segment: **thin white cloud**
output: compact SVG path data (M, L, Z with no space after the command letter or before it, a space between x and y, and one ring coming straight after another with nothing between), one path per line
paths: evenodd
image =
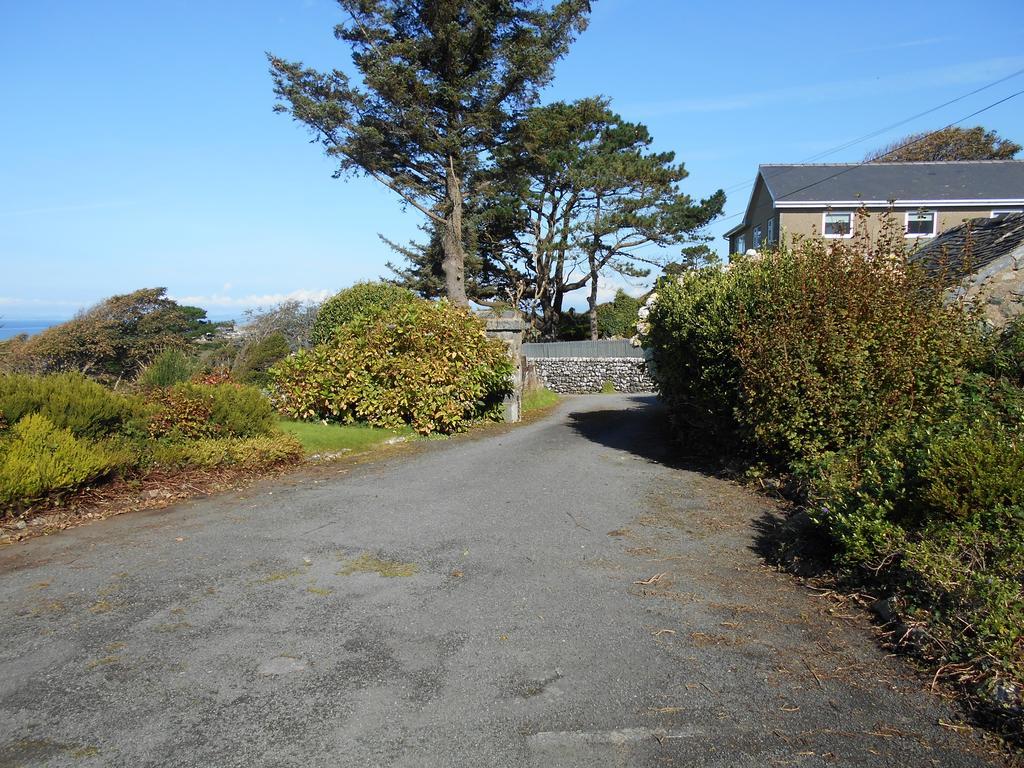
M920 89L923 82L931 88L946 85L964 85L984 82L1024 67L1024 57L1005 57L962 64L903 72L883 77L847 79L693 99L666 100L630 105L629 114L641 114L647 117L686 113L705 113L749 110L786 103L818 103L838 100L846 102L882 93L897 93Z
M650 283L654 280L654 275L649 279L630 282L618 276L607 276L601 275L598 284L598 303L605 303L613 300L620 289L632 296L638 297L650 290ZM588 306L588 298L590 289L589 285L566 294L566 307L571 306L579 310L584 309Z
M225 293L217 293L210 295L175 295L170 297L181 304L199 306L205 308L217 307L228 308L242 308L267 307L287 301L314 302L321 302L333 294L328 290L319 290L299 289L287 293L253 294L242 296L232 296Z

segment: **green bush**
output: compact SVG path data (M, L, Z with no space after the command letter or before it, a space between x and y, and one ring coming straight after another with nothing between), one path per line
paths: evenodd
M1019 316L999 332L994 334L994 340L990 363L987 367L992 374L1006 378L1019 387L1024 387L1024 316Z
M414 302L415 297L409 290L390 283L380 282L361 282L341 291L323 303L317 313L311 332L311 341L315 346L329 342L336 332L362 314L391 309Z
M646 332L641 335L645 346L651 350L659 392L677 429L685 436L699 436L707 449L736 450L742 442L737 414L741 370L735 352L740 314L754 311L754 290L761 267L756 263L742 263L727 271L714 267L688 272L676 280L664 280L653 297Z
M641 300L630 296L619 288L612 302L597 305L597 320L599 332L602 338L618 337L629 338L635 334L638 312L641 306Z
M215 437L250 437L273 434L275 426L275 416L269 400L257 388L230 383L214 385L183 383L162 391L152 397L157 410L150 419L149 432L152 438L193 439Z
M187 381L199 370L198 362L178 348L168 348L159 353L143 370L138 379L138 384L145 388L163 388Z
M709 269L692 272L662 286L651 312L646 343L652 348L661 392L678 422L728 448L743 447L783 469L866 440L893 424L938 413L954 398L979 339L973 320L957 305L946 305L924 275L899 266L890 255L865 247L828 246L821 240L806 240L799 249L764 254L760 260L741 260L729 270Z
M755 311L740 310L733 352L740 367L738 418L755 443L758 453L786 466L871 439L892 424L928 419L947 408L967 370L967 360L980 343L975 324L959 305L944 305L941 294L922 274L898 264L886 254L870 248L829 247L821 240L811 240L795 251L768 255L756 268L759 303Z
M96 439L134 428L136 422L142 418L142 406L137 400L111 391L79 374L67 373L47 376L12 374L0 374L0 412L7 424L12 425L30 414L42 414L57 428L70 430L76 437Z
M810 517L834 541L836 561L844 573L883 592L898 594L912 619L927 623L935 654L947 662L976 664L979 671L1024 680L1024 402L1021 325L1015 323L999 334L985 332L972 310L949 300L938 286L900 261L902 237L890 238L884 233L879 243L860 238L843 244L808 238L793 249L737 261L728 268L692 271L660 285L642 337L653 353L659 390L692 453L697 438L733 458L738 455L796 478Z
M234 378L240 382L262 387L268 386L272 381L268 371L274 364L288 355L291 351L288 342L283 333L275 332L262 339L244 347L239 354L232 373Z
M840 562L863 569L875 580L903 592L915 617L930 624L929 632L944 645L948 660L963 663L988 655L1002 671L1024 677L1024 650L1021 646L1024 611L1024 446L1020 429L970 413L950 413L947 421L934 425L891 429L858 451L849 450L820 462L816 470L811 515L837 541Z
M277 405L283 414L298 420L323 419L344 422L358 421L392 429L407 424L422 433L450 433L465 429L475 419L500 417L503 399L509 391L512 366L503 343L486 337L482 323L468 312L446 303L416 300L385 311L361 315L337 331L331 342L286 358L273 369Z
M13 427L0 449L0 502L13 506L23 506L58 492L75 490L108 474L115 467L115 461L101 447L76 438L70 430L56 427L46 416L35 412L24 417Z

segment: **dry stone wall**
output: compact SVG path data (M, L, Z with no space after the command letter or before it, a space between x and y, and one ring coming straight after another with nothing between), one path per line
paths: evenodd
M962 287L956 294L980 302L986 319L994 326L1001 327L1024 313L1024 247L1018 247L1013 252L993 261L963 280Z
M623 358L555 357L540 357L527 360L527 377L559 394L571 394L600 392L606 381L610 381L617 392L629 393L654 391L655 387L646 359L634 357Z

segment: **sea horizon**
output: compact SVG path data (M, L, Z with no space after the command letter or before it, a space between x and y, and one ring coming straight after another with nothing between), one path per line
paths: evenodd
M6 340L22 334L34 335L54 325L64 322L69 318L16 318L0 317L0 340Z
M0 342L23 334L34 335L48 328L69 321L71 317L41 318L21 318L5 317L0 314ZM244 317L220 315L207 318L211 322L218 322L231 321L241 325L244 321Z

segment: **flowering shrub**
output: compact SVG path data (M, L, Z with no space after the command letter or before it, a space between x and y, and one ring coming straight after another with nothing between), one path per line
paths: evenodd
M409 424L420 433L450 433L463 430L475 419L500 417L503 399L509 393L512 365L503 343L487 337L482 323L471 314L444 301L435 303L418 299L389 309L358 316L337 331L329 342L286 358L271 370L275 383L275 401L280 412L299 420L323 419L344 422L358 421L389 428Z

